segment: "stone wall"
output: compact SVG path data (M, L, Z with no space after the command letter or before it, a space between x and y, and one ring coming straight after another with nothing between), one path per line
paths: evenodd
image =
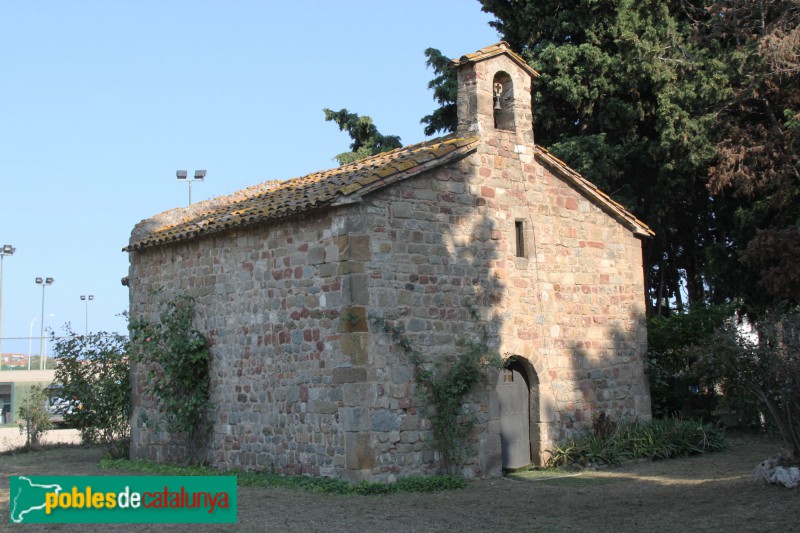
M390 229L386 214L405 225L413 215L414 196L398 187L398 194L410 201L387 204L375 201L270 225L149 249L131 254L131 314L156 320L159 303L184 293L195 297L197 306L196 326L208 336L212 345L211 395L213 424L208 458L214 466L360 479L390 479L397 476L435 473L439 467L438 457L430 445L431 435L424 404L416 393L411 367L386 337L370 332L373 308L387 318L411 316L408 329L416 339L427 315L421 314L422 306L439 305L441 333L421 340L428 348L439 343L436 353L453 354L452 341L459 329L453 319L467 317L462 304L485 274L485 267L455 268L459 276L446 300L432 294L423 298L423 285L438 286L423 263L435 252L439 263L455 262L442 237L443 228L437 228L439 244L432 242L431 230ZM135 369L132 456L160 461L183 458L184 453L158 428L159 416L151 400L144 396L143 375ZM406 271L403 282L380 284L382 264ZM466 199L464 179L459 176L445 189L462 191L461 202L474 205L474 198ZM406 255L402 260L385 246L390 241ZM419 197L435 199L439 193L419 191ZM485 475L485 467L474 467L469 475ZM401 309L398 314L385 313L385 306ZM486 411L486 399L475 408ZM421 217L415 224L427 225Z
M356 234L365 251L360 256L364 271L354 278L353 285L367 287L352 303L364 307L363 313L403 327L407 336L428 363L442 362L464 351L463 340L479 341L485 329L489 346L498 349L497 325L491 321L494 302L503 289L501 281L491 275L489 263L498 251L498 242L491 239L494 224L487 214L476 209L476 196L470 192L469 177L472 165L468 161L444 167L384 189L353 207L351 238ZM364 390L371 392L362 410L364 423L352 430L369 431L369 445L375 458L368 475L397 471L404 474L416 471L421 462L425 467L420 473L435 471L437 457L430 448L430 424L426 417L428 407L415 392L412 368L407 357L379 327L372 326L361 335L358 345L366 347L364 354L368 370ZM468 477L500 475L500 443L495 402L490 399L496 376L494 372L468 399L467 408L477 420L476 437L472 445L477 453L466 464L462 474ZM470 305L481 309L484 321L476 323L470 316Z
M650 396L644 373L646 333L641 242L633 233L576 190L533 155L529 146L514 144L515 138L498 135L480 148L476 165L481 180L472 187L478 205L493 216L497 225L491 238L498 240L502 255L491 263L490 274L504 282L505 290L495 309L501 321L501 354L518 356L529 362L529 376L539 395L531 398L532 439L537 442L539 455L553 442L579 430L591 427L592 416L603 412L617 419L650 419ZM516 257L516 224L523 225L524 257Z
M348 263L339 261L348 239L332 233L339 214L333 211L265 227L255 227L171 245L155 247L131 254L131 314L157 319L158 303L184 293L195 297L197 306L196 326L208 336L212 345L211 391L213 431L211 436L209 459L213 464L228 468L272 469L282 472L332 475L345 464L345 441L337 413L344 394L337 381L351 378L341 371L340 315L347 298L342 274ZM143 394L141 374L135 384L132 423L132 456L163 460L180 453L157 428L158 416Z
M534 159L531 147L525 149L499 137L459 164L387 188L356 206L358 224L353 226L364 248L365 269L356 284L369 286L369 292L353 302L367 307L364 313L403 323L408 335L432 362L458 353L457 340L476 336L478 327L468 318L468 301L479 307L492 345L503 357L517 356L527 360L532 384L531 417L534 458L542 460L544 450L554 441L591 426L592 416L602 411L617 419L650 418L649 394L642 369L646 338L644 318L641 243L632 233ZM406 364L385 336L371 332L363 355L375 373L367 372L379 391L373 410L402 408L395 416L408 421L417 405ZM478 419L477 455L468 463L465 476L497 475L499 460L499 415L493 375L475 396L471 409ZM400 431L400 445L373 427L372 443L379 457L378 465L404 463L405 433ZM516 243L517 222L523 224L525 257L517 257ZM424 425L405 423L411 441L424 437Z
M216 466L363 479L383 479L436 472L439 458L432 448L427 407L415 389L413 370L404 354L371 319L376 316L405 327L408 336L431 363L459 354L461 339L477 339L485 330L490 345L504 356L516 356L527 362L531 387L533 457L540 461L550 443L591 424L592 416L602 411L618 419L649 418L649 398L643 373L645 342L641 243L629 231L534 158L532 146L517 145L497 133L466 159L382 189L354 204L276 223L144 250L131 255L131 313L154 316L158 301L187 293L197 298L197 326L212 340L212 432L209 458ZM476 452L462 471L467 477L499 475L501 455L495 371L466 403L478 423L473 445ZM132 456L162 460L180 454L156 428L157 417L138 382L135 391ZM477 324L469 317L468 304L480 309L482 322ZM524 252L517 256L517 227L521 227Z

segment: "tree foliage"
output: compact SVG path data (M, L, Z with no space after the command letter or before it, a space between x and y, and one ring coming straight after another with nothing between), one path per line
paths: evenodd
M736 324L728 323L720 328L698 362L697 374L705 377L709 385L719 386L724 393L725 404L731 409L746 412L757 406L770 423L777 429L794 461L800 461L800 358L800 314L796 308L787 312L771 310L764 315L757 329L758 337L754 339L742 335Z
M434 71L435 76L428 84L428 88L434 91L433 98L440 106L430 114L422 118L420 122L425 124L424 133L429 136L439 133L448 133L456 130L457 124L457 109L456 104L458 87L456 72L449 68L450 59L435 48L429 48L424 51L427 58L426 65Z
M55 381L61 385L61 396L72 408L62 413L66 422L80 430L84 442L100 442L112 457L127 457L130 443L130 402L129 361L126 351L127 339L119 334L98 333L89 335L78 335L67 326L64 336L55 339L56 366Z
M401 147L401 142L398 136L386 136L381 134L369 116L360 116L355 113L351 113L346 109L335 111L324 108L325 120L335 122L339 127L340 131L346 131L353 141L350 146L351 150L335 156L340 165L345 165L364 158Z
M800 300L800 203L799 199L800 65L800 1L790 0L578 0L573 1L481 0L482 9L497 18L489 24L542 75L533 85L534 138L610 194L655 230L657 236L645 244L645 272L650 314L667 314L669 301L681 312L689 305L738 301L752 307L765 307L777 299ZM440 108L422 119L428 134L455 129L455 77L446 67L448 59L435 49L425 51L435 76L429 85Z
M761 288L774 300L800 301L800 3L796 0L727 0L715 2L706 8L709 17L701 26L702 36L709 47L715 46L726 59L731 95L718 115L715 125L718 158L709 170L709 189L719 197L729 193L732 213L731 242L741 264L754 273L759 285L749 285L751 299L758 299Z

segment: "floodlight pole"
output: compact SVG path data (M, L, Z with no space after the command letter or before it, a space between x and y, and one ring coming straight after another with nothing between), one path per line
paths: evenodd
M192 183L196 181L204 181L205 177L207 173L206 170L196 170L193 178L188 178L188 174L186 170L176 170L176 176L179 181L185 181L189 186L189 202L188 206L192 204Z
M45 293L45 287L53 284L54 280L52 277L41 278L43 277L34 278L36 283L42 286L42 300L41 313L40 336L40 370L45 370L44 353L44 315Z
M89 302L93 300L94 299L94 295L81 295L80 298L83 301L85 301L86 308L85 319L85 336L88 337L88 314Z
M2 298L3 274L3 260L6 255L13 255L17 248L7 244L0 248L0 359L2 356Z
M34 325L36 319L40 317L33 317L30 323L29 330L29 342L28 359L27 370L31 371L32 348L32 329Z

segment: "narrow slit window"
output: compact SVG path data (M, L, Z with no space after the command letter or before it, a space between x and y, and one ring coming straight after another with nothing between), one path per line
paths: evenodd
M524 221L518 219L515 223L516 257L526 257L525 252L524 225Z

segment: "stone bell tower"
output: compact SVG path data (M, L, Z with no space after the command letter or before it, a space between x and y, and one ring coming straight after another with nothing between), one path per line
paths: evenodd
M457 101L458 125L457 132L462 135L478 132L485 135L497 135L518 144L533 145L533 121L531 105L531 80L540 75L526 63L524 59L512 51L506 42L500 42L453 61L450 66L458 71L458 94Z

